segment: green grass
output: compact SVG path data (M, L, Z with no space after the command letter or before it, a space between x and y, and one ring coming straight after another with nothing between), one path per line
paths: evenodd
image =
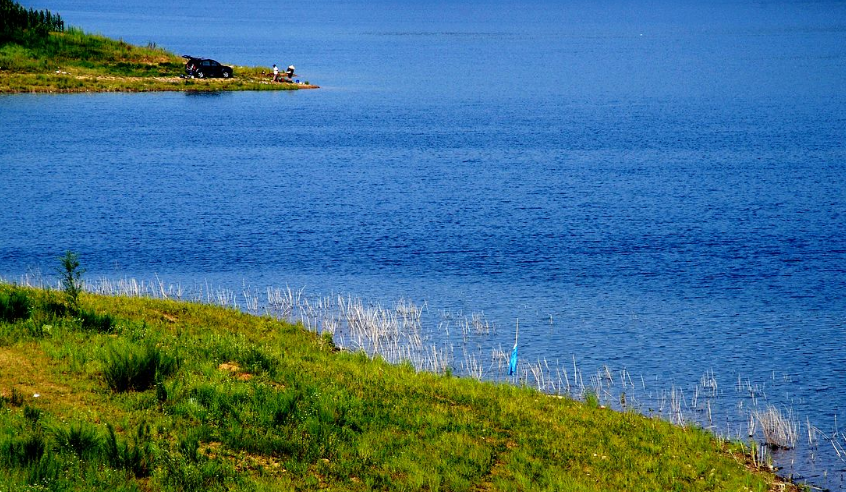
M293 325L224 308L172 301L79 294L79 310L111 317L110 330L91 329L80 317L57 308L64 298L57 292L0 285L0 299L26 298L27 312L0 320L0 481L13 490L316 490L571 490L575 491L644 490L777 490L773 476L748 469L740 450L699 429L675 427L661 420L589 406L580 402L543 395L531 389L414 371L410 364L394 366L359 353L339 352L329 340ZM115 384L116 375L144 374L125 378L125 383Z
M32 38L23 45L16 42L0 43L0 92L106 92L123 91L134 92L155 91L290 90L304 87L294 84L272 83L261 72L269 73L271 68L234 66L235 77L228 80L196 80L179 78L184 72L184 59L152 44L146 47L132 45L122 41L86 33L74 27L63 32L52 32L44 38Z
M160 48L150 48L131 45L122 41L85 33L79 29L72 28L64 32L53 32L43 40L35 39L24 46L11 42L0 47L0 65L4 71L22 72L66 70L74 68L82 72L96 70L101 75L126 76L163 76L179 73L185 64L181 58Z

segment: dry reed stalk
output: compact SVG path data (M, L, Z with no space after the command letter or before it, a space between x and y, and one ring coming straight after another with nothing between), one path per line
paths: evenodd
M713 370L710 370L703 374L700 380L700 383L703 389L707 390L709 394L708 396L715 397L718 395L718 386Z
M604 365L602 369L604 378L613 386L614 382L613 376L610 369L607 365Z
M597 373L589 378L592 390L594 394L598 397L602 397L604 391L605 374L601 370L597 370ZM604 392L607 393L607 391Z
M477 380L482 381L484 374L483 367L478 361L474 354L470 354L465 352L465 358L463 366L466 373L471 377Z
M498 378L501 378L504 374L505 367L507 367L509 358L508 354L504 352L501 347L492 349L491 354L491 363L489 371L493 371L494 367L496 367L496 373Z
M573 375L574 379L573 386L575 387L579 387L578 376L580 374L577 368L576 359L575 355L573 355ZM583 387L581 390L582 394L583 392Z
M773 448L777 448L790 449L794 448L797 441L799 425L794 419L791 410L785 416L779 409L772 405L768 405L765 411L761 412L756 409L752 414L760 426L764 436L766 444Z
M836 439L831 439L830 441L836 453L838 458L842 461L846 461L846 449L844 449L843 445L839 443Z
M244 299L244 307L250 314L257 315L259 314L259 301L257 293L251 291L249 287L244 283L242 291L242 295Z
M543 370L541 364L539 362L535 364L527 363L528 369L531 372L537 386L538 391L544 392L545 388L545 380Z
M686 421L683 416L682 407L685 404L684 397L682 390L677 388L673 385L671 389L670 398L670 409L671 413L670 417L673 424L685 427Z

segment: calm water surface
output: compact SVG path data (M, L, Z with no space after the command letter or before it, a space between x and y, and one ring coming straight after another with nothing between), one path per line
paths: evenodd
M587 2L312 2L283 4L263 0L235 6L225 2L120 2L59 0L26 5L60 12L70 24L141 45L153 41L172 50L238 64L296 64L301 75L323 89L295 93L42 95L0 96L0 275L11 279L30 271L50 272L64 249L79 251L90 277L160 277L170 282L302 287L314 294L347 293L386 303L403 297L427 303L431 311L482 312L499 330L480 343L486 349L513 344L513 326L519 317L523 360L577 360L587 374L604 364L638 374L657 388L695 384L709 370L729 393L740 378L762 386L765 401L786 408L830 434L846 419L846 92L846 5L842 2L706 2L698 4L615 2L599 7ZM841 491L845 464L823 445L782 458L786 471Z

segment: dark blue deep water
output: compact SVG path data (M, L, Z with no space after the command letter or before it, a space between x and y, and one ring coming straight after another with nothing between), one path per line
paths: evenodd
M431 312L483 313L499 329L483 343L508 349L519 317L522 359L578 362L586 374L603 365L640 375L656 387L689 386L710 371L728 393L747 380L763 389L766 401L790 411L832 437L846 419L846 2L609 2L417 1L201 2L55 0L23 3L60 12L68 23L108 36L242 65L296 64L299 75L323 88L295 93L0 95L0 274L9 281L31 272L51 272L65 249L78 251L91 279L132 277L238 288L289 285L319 295L341 292L385 303L404 297L427 305ZM781 458L785 471L829 488L842 489L845 464L824 440L815 448Z

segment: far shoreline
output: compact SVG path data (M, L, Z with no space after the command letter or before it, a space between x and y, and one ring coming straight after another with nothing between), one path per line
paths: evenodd
M0 43L0 94L48 93L61 94L77 93L206 91L210 92L233 91L281 91L307 89L318 89L318 85L290 77L274 81L271 67L253 67L232 65L226 78L194 77L186 71L185 58L155 45L139 46L99 35L90 34L73 27L66 30L46 32L40 35L27 32Z
M250 77L235 77L228 79L196 79L175 77L145 77L81 76L68 74L10 73L0 70L0 94L68 94L91 93L131 93L154 92L227 92L250 91L289 91L319 89L318 85L301 83L273 82Z

